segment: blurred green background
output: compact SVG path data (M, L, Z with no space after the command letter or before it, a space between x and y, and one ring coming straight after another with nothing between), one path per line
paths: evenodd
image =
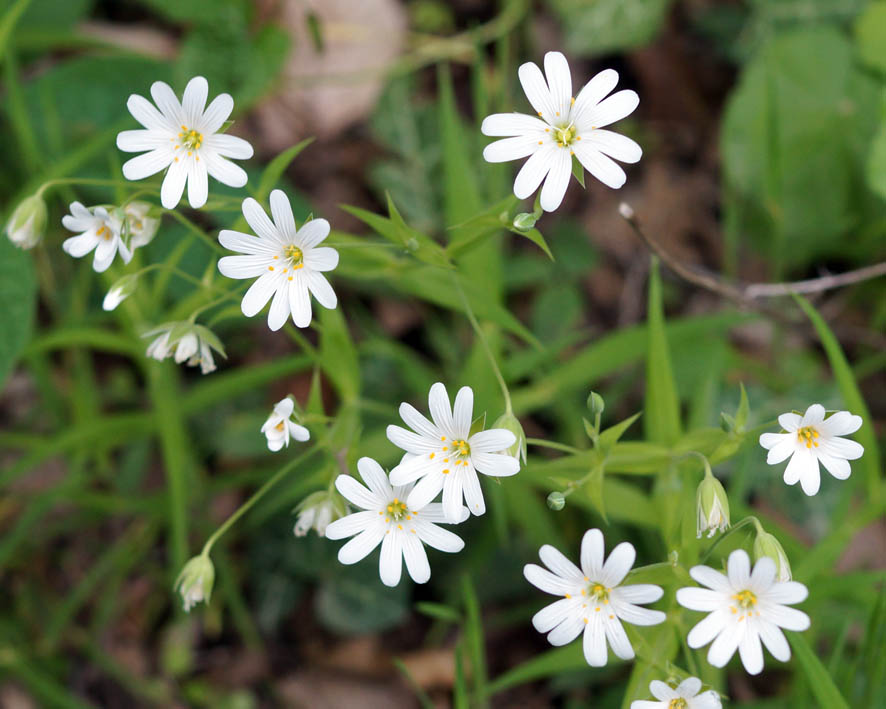
M557 48L568 54L575 86L611 66L641 97L640 109L616 127L642 144L645 155L617 194L589 178L586 191L573 181L562 208L537 224L555 257L493 223L482 241L456 255L469 298L501 363L527 435L587 448L585 399L591 387L604 394L607 426L643 409L648 254L617 213L621 199L632 204L646 230L680 260L748 281L795 280L848 270L886 259L886 0L653 0L443 1L19 0L0 4L0 219L50 178L120 176L116 132L134 126L125 99L161 78L180 92L195 73L235 98L234 131L255 145L248 192L278 172L300 222L310 213L330 219L337 241L359 240L369 229L343 203L385 214L389 197L411 227L446 243L468 232L451 229L509 196L514 165L484 164L479 123L490 112L528 109L516 77L516 66ZM374 555L354 568L338 565L331 541L292 536L292 508L336 470L332 456L315 451L215 548L216 588L211 605L183 616L170 589L181 562L285 459L269 454L258 430L273 403L292 391L302 404L333 415L335 440L391 466L398 452L383 436L401 400L419 405L433 381L473 386L478 409L495 420L504 402L446 275L406 254L350 248L331 278L343 307L321 317L324 336L297 343L230 308L215 317L229 357L212 376L145 364L135 322L100 309L109 281L61 252L61 217L75 198L89 205L123 198L119 188L64 186L51 193L49 231L42 247L26 253L0 242L0 706L450 706L621 707L632 667L614 660L604 669L587 668L578 646L553 651L528 621L547 600L524 581L521 568L548 542L574 557L583 530L602 525L609 546L630 539L644 565L665 559L649 478L607 468L602 507L591 489L578 491L559 514L546 509L551 459L539 448L519 477L484 486L490 512L457 530L470 541L460 555L432 554L429 585L381 586ZM843 486L827 476L814 499L784 485L751 435L716 471L728 488L734 519L752 511L777 534L794 562L795 577L811 587L809 640L851 706L886 706L886 611L883 598L886 534L881 507L862 504L881 474L874 449ZM834 410L851 404L812 326L791 298L768 302L779 317L741 309L663 272L664 306L683 431L713 431L738 406L740 381L749 394L752 427L817 401ZM813 298L842 347L881 440L886 414L886 287L882 278ZM735 660L721 679L734 707L806 706L817 694L795 660L783 666L768 659L764 676L748 677ZM187 227L167 217L144 262L175 256L181 268L200 279L213 253ZM175 276L140 298L157 322L193 290ZM193 220L211 236L237 219L236 209L212 204ZM265 168L283 150L312 135L318 138L290 165ZM176 494L165 481L171 467L187 485ZM210 195L246 196L212 182Z

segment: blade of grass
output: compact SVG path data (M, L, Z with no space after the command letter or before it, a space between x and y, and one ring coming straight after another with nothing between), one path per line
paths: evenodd
M827 669L815 654L802 634L789 631L787 635L800 668L807 681L809 687L822 709L850 709L848 705L834 683Z

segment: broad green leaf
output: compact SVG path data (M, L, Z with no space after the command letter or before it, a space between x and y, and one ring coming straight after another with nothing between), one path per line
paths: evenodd
M642 412L639 412L626 419L604 430L600 433L599 442L601 449L608 454L613 446L615 446L621 437L627 430L640 416Z
M806 678L808 686L822 709L849 709L849 705L842 696L824 665L807 642L803 634L795 632L788 632L787 636L799 666Z
M670 355L666 335L658 260L653 257L649 280L648 312L647 316L648 328L648 347L646 363L646 392L644 426L647 439L654 443L672 444L679 438L681 429L679 401L670 360Z
M595 0L591 2L580 0L549 0L560 19L565 35L566 49L571 52L590 55L610 53L614 51L645 45L658 34L672 0Z
M855 39L859 57L866 65L881 72L886 73L886 1L880 0L869 4L859 15L856 20L854 26Z
M37 291L36 278L31 253L19 249L10 242L4 231L0 235L0 312L4 313L0 321L0 389L25 346L31 338L34 322Z
M879 503L881 490L880 478L881 474L881 456L873 426L873 419L855 380L850 366L837 340L824 320L802 295L794 295L795 300L813 324L830 363L834 376L837 381L845 405L851 413L861 416L864 423L854 436L864 448L864 456L853 464L862 469L866 478L869 501L874 504Z

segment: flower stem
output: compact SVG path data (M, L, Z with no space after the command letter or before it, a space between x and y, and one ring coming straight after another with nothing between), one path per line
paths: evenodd
M458 274L454 273L453 278L464 307L465 313L469 320L482 345L501 389L505 404L505 413L513 415L511 399L509 391L505 381L490 347L487 339L475 316L461 284Z
M288 473L316 452L316 448L312 447L282 467L258 489L255 493L223 522L209 538L206 542L201 553L202 556L208 556L215 542L222 536L272 488Z
M526 444L544 447L575 455L579 455L588 452L568 445L543 439L533 438L526 438Z
M701 564L705 564L719 544L725 539L743 527L753 524L759 534L763 529L758 519L754 516L749 516L744 518L721 535L708 549L700 561Z

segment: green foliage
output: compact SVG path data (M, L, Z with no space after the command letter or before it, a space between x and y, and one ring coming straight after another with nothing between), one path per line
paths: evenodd
M670 354L665 333L665 327L658 260L653 258L649 284L648 309L648 352L646 370L646 389L644 427L647 438L654 443L673 444L679 436L681 428L679 400L676 391L671 365Z
M558 15L564 29L566 49L571 52L590 55L597 55L644 45L653 40L661 29L672 0L596 0L590 3L579 0L548 0L551 6Z
M874 69L886 74L886 2L879 0L869 4L857 18L854 26L856 43L859 57L865 64Z
M3 314L0 324L0 389L32 335L36 306L37 286L34 266L29 253L16 248L3 233L0 237L0 310Z

